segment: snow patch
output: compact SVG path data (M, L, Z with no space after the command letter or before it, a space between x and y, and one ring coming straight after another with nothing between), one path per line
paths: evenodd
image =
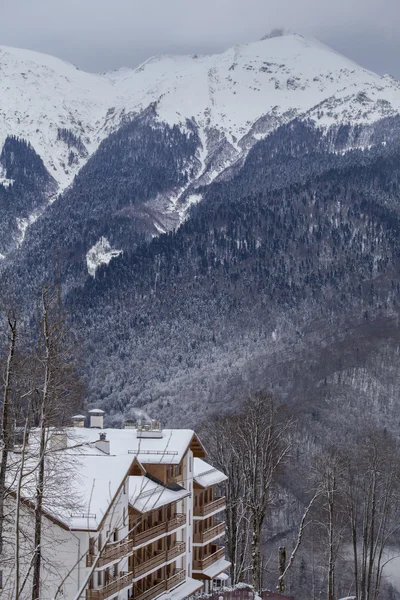
M11 187L14 183L14 180L12 179L8 179L4 177L0 177L0 185L1 185L6 188L7 188Z
M186 199L185 203L180 206L177 211L179 216L180 223L183 223L188 217L189 209L193 206L201 202L204 197L200 194L190 194Z
M87 267L89 275L95 277L96 269L103 264L108 265L113 258L118 256L122 254L122 250L112 249L110 244L106 237L101 237L99 241L88 251L86 255L86 259Z
M165 234L167 230L162 227L156 222L154 222L154 226L156 229L160 234ZM158 236L153 236L156 237Z
M14 184L14 180L6 177L6 171L2 165L0 163L0 185L4 186L2 187L8 188Z
M37 220L41 213L37 212L39 213L34 213L27 218L23 218L17 217L16 219L19 232L19 238L17 243L18 248L22 244L25 238L26 232L29 226L33 224Z

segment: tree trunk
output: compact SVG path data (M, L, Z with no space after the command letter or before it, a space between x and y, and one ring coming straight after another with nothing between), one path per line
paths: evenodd
M254 515L253 518L252 546L252 564L251 568L252 572L252 584L256 592L261 592L261 557L260 546L261 538L262 520L258 515Z
M328 542L329 546L328 577L328 600L334 600L334 565L335 561L334 552L334 491L336 483L335 478L333 478L332 483L332 490L328 490L328 499L329 521L329 538Z
M2 429L1 433L2 453L0 467L0 556L3 551L3 537L4 515L4 505L6 490L6 473L11 440L11 427L10 402L11 388L13 373L13 367L17 334L16 320L8 318L8 322L10 331L10 341L5 374L4 381L3 408L2 413Z
M279 550L279 572L280 576L278 580L278 585L279 591L280 593L284 593L285 589L284 579L284 575L286 567L286 548L284 547L280 547Z
M18 600L21 592L20 587L20 519L21 497L22 484L24 475L24 470L28 433L30 414L29 407L25 423L23 441L21 455L21 461L18 476L16 494L16 501L14 521L14 596L14 600Z
M47 418L46 418L51 372L51 345L48 316L46 290L42 295L43 325L43 331L45 347L44 376L41 404L40 441L40 461L38 467L38 476L36 490L35 517L34 549L33 570L32 600L40 600L40 579L42 552L42 513L44 490L45 459L47 428Z

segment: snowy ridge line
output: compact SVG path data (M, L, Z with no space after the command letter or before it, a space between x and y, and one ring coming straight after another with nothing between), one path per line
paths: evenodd
M0 147L8 135L16 135L29 141L43 160L48 171L58 182L60 191L66 188L103 139L133 115L155 104L159 121L185 128L187 119L195 120L202 144L199 159L204 170L209 153L205 131L214 128L221 132L236 151L240 149L239 143L259 118L274 112L279 117L289 110L295 110L300 115L319 110L313 117L322 127L342 122L367 123L400 111L400 84L393 78L377 75L363 68L317 41L289 33L276 37L268 37L261 41L232 48L218 55L153 57L135 69L125 69L101 75L86 73L59 59L30 51L0 46L0 64L2 105L0 109ZM70 132L68 144L59 133L60 129ZM62 104L56 101L60 96L64 99ZM338 106L329 106L333 99Z

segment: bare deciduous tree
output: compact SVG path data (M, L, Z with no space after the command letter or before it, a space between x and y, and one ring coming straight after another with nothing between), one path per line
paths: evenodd
M252 584L257 591L262 589L261 549L261 536L267 510L273 499L273 485L282 467L290 449L289 431L293 424L285 409L277 403L271 394L262 392L249 396L243 403L239 412L233 415L217 418L214 423L205 427L205 437L212 440L211 454L214 464L230 477L225 487L228 501L227 506L227 531L229 558L233 565L232 571L234 583L242 579L245 571L243 542L247 533L251 534L251 548L250 567Z

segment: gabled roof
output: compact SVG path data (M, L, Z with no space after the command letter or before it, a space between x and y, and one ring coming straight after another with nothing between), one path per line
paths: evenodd
M132 500L134 508L142 512L148 506L156 507L168 504L188 495L187 490L177 491L156 487L161 484L151 481L145 475L146 464L179 464L192 443L196 452L205 452L193 430L163 430L161 438L136 438L136 430L128 429L102 429L110 443L110 454L106 453L94 443L99 440L99 430L87 428L71 427L64 430L67 435L67 448L53 453L47 463L46 477L51 477L57 482L56 486L48 486L43 505L43 512L51 519L68 529L85 530L97 530L110 508L116 495L128 476L138 484L132 494L141 491L145 479L146 490L152 490L150 504L148 496L139 493L137 503ZM27 472L37 460L38 448L38 433L33 430L29 438L30 456L25 465ZM35 474L25 479L22 494L26 503L33 503L35 492ZM15 482L15 471L18 467L18 455L14 454L14 470L9 471L9 480ZM137 480L142 480L140 486Z
M216 485L228 479L228 477L220 471L199 458L194 458L193 473L194 471L194 481L199 485L204 488Z

